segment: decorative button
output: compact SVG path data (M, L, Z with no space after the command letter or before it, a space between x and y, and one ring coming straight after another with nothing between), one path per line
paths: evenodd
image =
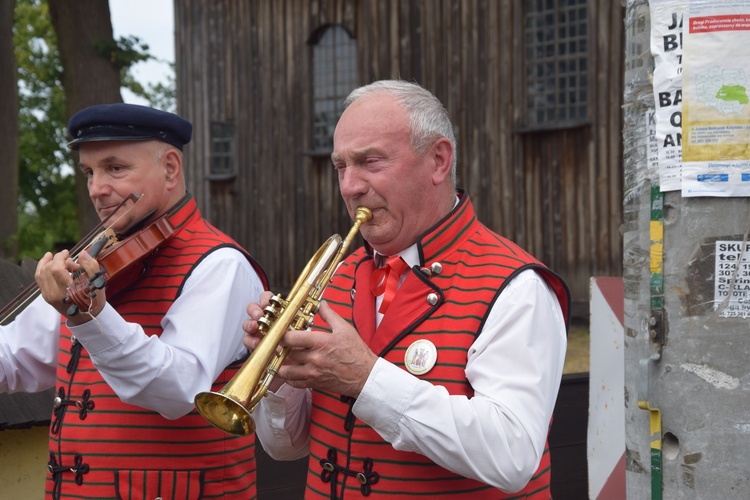
M431 293L427 295L427 303L432 306L435 306L438 302L439 300L437 294L433 293Z
M59 397L55 397L53 401L54 408L59 408L62 404L62 398L58 396Z
M364 485L365 484L367 484L367 479L365 475L361 472L356 474L356 476L359 482Z
M425 277L430 278L432 275L432 273L430 269L428 268L422 267L418 269Z
M323 464L323 468L328 471L334 471L334 466L330 462L326 462L324 463Z
M430 268L433 274L438 275L442 272L443 269L441 264L438 262L434 262L436 263L431 264Z
M350 291L350 297L353 302L355 300L356 292L356 291L353 287Z
M411 344L407 349L404 357L404 361L407 371L415 375L421 375L430 371L435 365L437 357L437 350L435 345L430 341L426 339L418 339Z

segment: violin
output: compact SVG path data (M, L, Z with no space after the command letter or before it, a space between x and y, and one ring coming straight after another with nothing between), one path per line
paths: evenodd
M159 246L173 235L175 231L166 214L150 224L131 232L122 238L111 229L112 223L108 229L101 230L108 222L112 215L108 217L99 224L80 242L71 249L71 254L76 261L82 248L98 261L101 269L95 276L91 277L81 270L73 274L73 283L68 287L67 294L63 301L71 304L67 312L69 316L75 315L80 310L88 310L92 295L97 290L105 287L109 281L118 278L119 284L125 276L137 278L138 273L127 274L135 269L140 262L157 250ZM30 285L0 311L0 324L5 324L7 320L28 305L41 291L35 282ZM128 200L137 203L141 196L132 193L111 213L115 214ZM144 219L150 216L153 212L146 215ZM125 281L123 287L130 283Z
M74 274L74 279L67 291L67 296L63 299L63 303L72 303L66 312L69 317L77 314L79 310L87 310L96 290L103 289L109 281L118 278L156 251L161 244L174 234L175 229L169 221L166 214L149 225L120 240L110 234L105 234L93 243L89 253L100 264L100 269L95 275L90 277L82 270ZM120 286L126 286L131 283L132 279ZM133 273L131 278L136 278L139 273Z

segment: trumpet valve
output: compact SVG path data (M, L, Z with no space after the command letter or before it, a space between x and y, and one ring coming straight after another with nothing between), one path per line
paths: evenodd
M279 295L277 294L272 296L269 300L270 304L272 304L268 307L274 307L279 310L284 308L286 306L287 302Z
M281 310L273 305L269 305L263 309L264 313L264 317L270 318L274 318L278 317L280 311Z
M259 329L264 334L270 329L273 323L278 317L286 305L284 300L278 295L273 295L269 300L269 305L263 309L264 315L258 319Z
M258 330L262 333L264 334L270 329L273 322L265 316L263 316L257 320L258 324Z

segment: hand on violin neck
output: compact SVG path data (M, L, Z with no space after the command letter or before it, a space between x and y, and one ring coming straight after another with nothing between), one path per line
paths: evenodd
M87 251L82 251L79 255L76 265L79 269L73 275L78 276L68 288L68 295L74 292L78 298L74 308L69 307L65 312L69 322L76 325L85 323L100 313L106 302L106 295L105 290L106 282L102 275L101 268L97 260L91 257Z
M39 261L35 274L37 284L44 299L73 324L82 324L98 314L104 306L107 299L103 289L90 291L89 282L90 276L96 276L100 269L99 263L85 252L80 254L76 263L70 256L69 251L64 250L54 255L50 251ZM78 311L70 310L73 304L78 306Z

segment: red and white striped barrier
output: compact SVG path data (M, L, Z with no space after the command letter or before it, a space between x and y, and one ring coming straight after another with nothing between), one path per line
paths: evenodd
M626 499L625 457L624 376L624 330L623 323L624 301L622 277L592 277L591 282L590 313L590 365L589 416L587 436L587 455L590 499L605 500Z

